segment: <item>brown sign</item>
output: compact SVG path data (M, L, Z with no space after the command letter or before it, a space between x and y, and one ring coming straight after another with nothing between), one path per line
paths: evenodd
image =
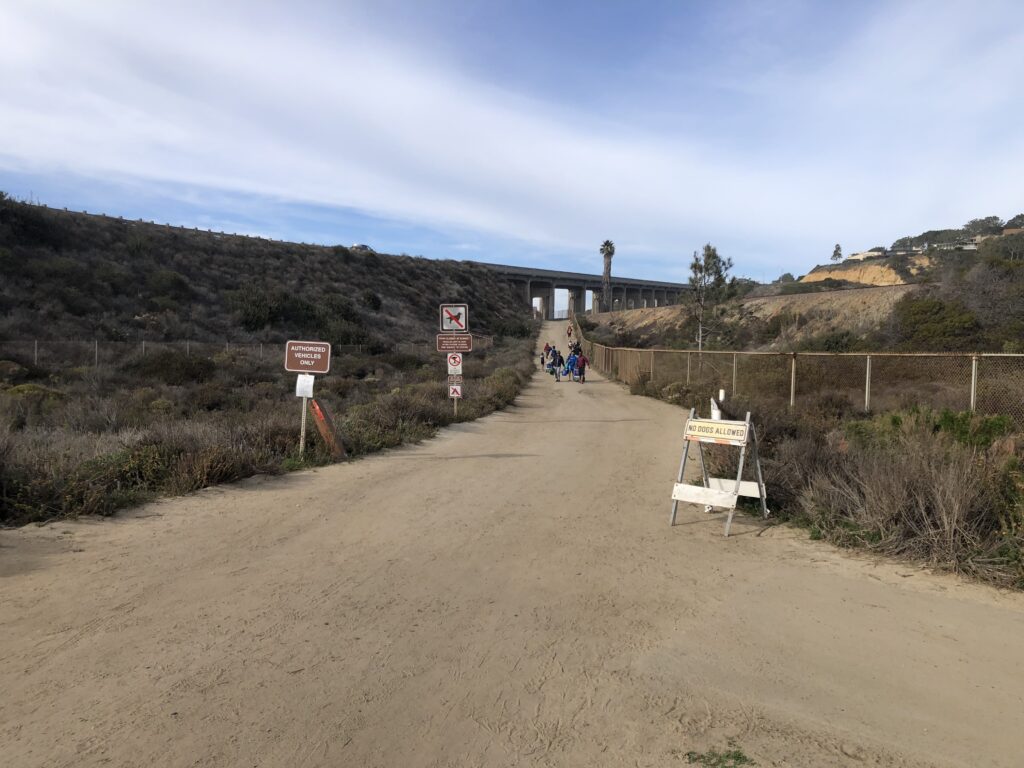
M328 373L330 366L331 345L327 342L311 341L287 341L286 346L285 367L287 371L311 374L324 374Z
M468 352L472 351L472 345L473 337L469 334L458 334L446 333L436 335L437 351L446 353L451 352Z
M448 376L448 381L449 385L462 385L464 380L462 375L452 374Z

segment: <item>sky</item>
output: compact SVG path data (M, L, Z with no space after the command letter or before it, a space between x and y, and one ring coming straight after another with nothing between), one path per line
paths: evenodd
M717 2L486 0L167 2L103 0L0 0L0 191L53 206L312 243L366 243L383 252L601 272L600 243L609 238L617 244L612 273L637 278L685 281L691 253L709 242L734 261L734 274L767 280L825 263L838 242L847 255L930 229L958 226L975 217L1024 213L1024 2L731 1Z

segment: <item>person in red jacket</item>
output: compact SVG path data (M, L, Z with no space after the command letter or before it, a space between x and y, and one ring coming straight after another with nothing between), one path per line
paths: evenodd
M589 363L588 358L581 352L577 355L576 362L576 369L580 383L585 383L585 376L586 368Z

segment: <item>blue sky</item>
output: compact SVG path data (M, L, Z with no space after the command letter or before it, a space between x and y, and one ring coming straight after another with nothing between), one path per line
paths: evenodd
M1016 2L445 2L160 2L4 0L0 16L0 189L52 205L309 242L371 244L380 251L600 271L599 244L610 237L618 247L612 271L639 278L685 280L689 254L709 241L734 260L738 274L766 280L826 262L836 241L849 253L987 214L1008 217L1024 210L1024 98L1024 3Z

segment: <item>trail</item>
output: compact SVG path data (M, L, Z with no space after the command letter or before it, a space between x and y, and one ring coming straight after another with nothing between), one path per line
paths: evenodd
M735 744L760 766L1020 766L1024 741L1024 599L907 566L851 557L796 531L738 517L731 538L722 539L722 517L686 506L675 529L667 525L671 481L679 456L683 411L591 375L584 386L538 374L513 409L446 430L434 440L349 464L235 484L148 505L131 515L0 532L0 764L14 768L33 766L655 766L688 764L685 754ZM564 339L564 323L549 323L542 338Z

